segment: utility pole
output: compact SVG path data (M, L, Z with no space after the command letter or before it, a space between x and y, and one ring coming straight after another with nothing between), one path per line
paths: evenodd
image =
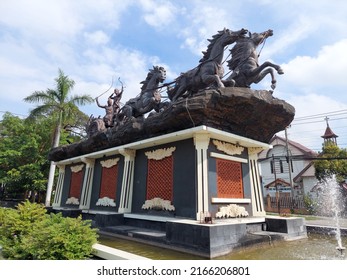
M276 166L274 154L272 154L272 162L274 177L275 181L273 182L275 182L276 194L276 198L278 210L278 214L280 215L280 196L278 188L277 179L276 170Z
M289 177L290 184L291 190L291 196L293 200L294 198L294 190L292 178L291 167L292 162L291 158L291 154L289 150L288 144L287 127L285 129L285 133L286 149L288 167Z

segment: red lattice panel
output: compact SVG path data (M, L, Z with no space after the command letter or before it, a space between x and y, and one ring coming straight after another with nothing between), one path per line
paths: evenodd
M70 189L69 193L69 197L72 197L79 198L80 196L83 180L83 175L84 173L81 169L81 171L74 173L76 172L72 172L71 176Z
M114 165L113 167L107 168L103 167L102 171L102 175L100 191L99 198L107 197L113 199L117 198L116 197L117 182L118 174L118 165Z
M227 160L218 159L216 160L217 168L217 196L220 198L244 198L243 189L242 170L241 163L231 161Z
M171 156L165 158L161 160L157 160L149 159L148 162L147 188L147 200L154 199L152 198L158 197L163 199L172 201L173 195L173 157Z

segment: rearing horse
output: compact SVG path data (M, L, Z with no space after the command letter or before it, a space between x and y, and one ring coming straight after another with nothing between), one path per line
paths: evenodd
M275 89L276 85L276 81L273 69L274 68L279 75L284 73L280 66L268 61L259 66L258 61L258 55L256 48L267 38L273 35L273 30L269 30L261 33L249 33L248 37L241 38L237 40L233 48L230 50L231 54L231 58L227 64L229 69L233 71L232 73L224 82L226 86L245 87L249 88L252 83L257 83L261 81L267 74L270 74L272 79L271 82L271 88Z
M158 85L163 82L166 78L166 70L162 67L157 66L153 66L153 69L150 69L147 75L146 80L141 82L142 85L140 94L138 96L127 101L123 107L120 110L116 118L117 123L119 124L132 117L136 118L142 116L147 113L153 110L153 109L158 112L168 104L161 102L161 96L158 90Z
M222 64L225 46L232 44L238 39L244 36L248 31L244 29L237 31L232 31L228 29L225 29L220 31L209 40L210 43L201 60L199 65L193 69L181 74L175 81L175 86L168 90L168 96L170 100L175 101L186 92L194 93L211 85L219 88L224 86L221 80L224 73L224 70Z

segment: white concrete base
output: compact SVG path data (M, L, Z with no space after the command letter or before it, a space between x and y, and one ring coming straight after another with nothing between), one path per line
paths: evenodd
M95 244L94 243L93 248L95 251L94 255L102 259L107 260L149 260L148 258L137 255L113 248L103 245L99 244Z

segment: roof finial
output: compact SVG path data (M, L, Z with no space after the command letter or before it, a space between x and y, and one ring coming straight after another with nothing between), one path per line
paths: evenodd
M324 120L326 121L327 125L327 127L329 127L329 123L328 122L329 118L326 116Z

